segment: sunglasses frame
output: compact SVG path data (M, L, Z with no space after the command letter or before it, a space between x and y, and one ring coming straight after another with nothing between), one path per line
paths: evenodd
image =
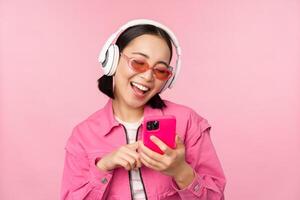
M146 60L148 67L149 68L145 71L144 72L145 72L150 69L153 71L153 73L157 79L164 81L170 79L170 78L173 74L173 67L169 66L166 66L168 71L170 72L168 77L166 79L162 79L158 78L156 74L154 73L153 68L154 70L155 65L152 67L151 68L149 64ZM124 57L125 58L126 58L128 66L129 66L133 71L138 72L140 71L135 70L131 65L132 64L130 64L133 59L135 59L135 57L130 57L125 54L121 52L120 55ZM143 73L143 72L139 72L141 73Z

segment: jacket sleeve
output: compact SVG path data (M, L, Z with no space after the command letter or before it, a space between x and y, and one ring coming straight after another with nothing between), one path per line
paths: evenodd
M180 190L173 179L172 183L173 187L180 195L181 199L186 200L200 199L201 200L224 200L224 191L226 182L224 173L212 142L210 136L210 131L211 127L208 123L207 120L201 117L194 111L191 114L190 119L185 139L186 156L186 160L194 170L195 177L191 184L187 187Z
M95 163L99 158L96 154L93 156L87 156L86 152L80 142L79 130L76 128L74 128L71 136L67 142L65 149L65 158L61 188L61 200L86 200L105 199L105 192L109 185L112 176L113 171L107 172L102 171L96 167Z

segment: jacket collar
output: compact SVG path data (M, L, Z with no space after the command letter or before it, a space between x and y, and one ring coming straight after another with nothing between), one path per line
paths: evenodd
M112 99L109 99L108 101L102 110L103 112L101 116L99 116L101 121L100 120L101 127L101 131L98 131L104 136L110 133L112 128L113 128L120 125L120 123L116 120L114 116L112 103ZM155 109L148 105L145 105L144 112L144 117L154 115L163 115L163 110L161 109Z

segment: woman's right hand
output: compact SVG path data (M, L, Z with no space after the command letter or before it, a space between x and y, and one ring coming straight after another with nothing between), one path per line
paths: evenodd
M122 167L129 171L130 170L134 169L135 170L141 167L141 162L139 156L137 152L138 146L138 142L135 142L135 143L124 145L120 147L116 150L110 153L103 156L96 164L98 168L104 171L107 171L112 170L118 167Z

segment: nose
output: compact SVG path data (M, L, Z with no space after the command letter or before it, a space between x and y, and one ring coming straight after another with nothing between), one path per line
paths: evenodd
M153 71L151 67L150 69L149 69L146 71L140 74L140 76L146 80L147 81L152 81L154 79L153 75Z

